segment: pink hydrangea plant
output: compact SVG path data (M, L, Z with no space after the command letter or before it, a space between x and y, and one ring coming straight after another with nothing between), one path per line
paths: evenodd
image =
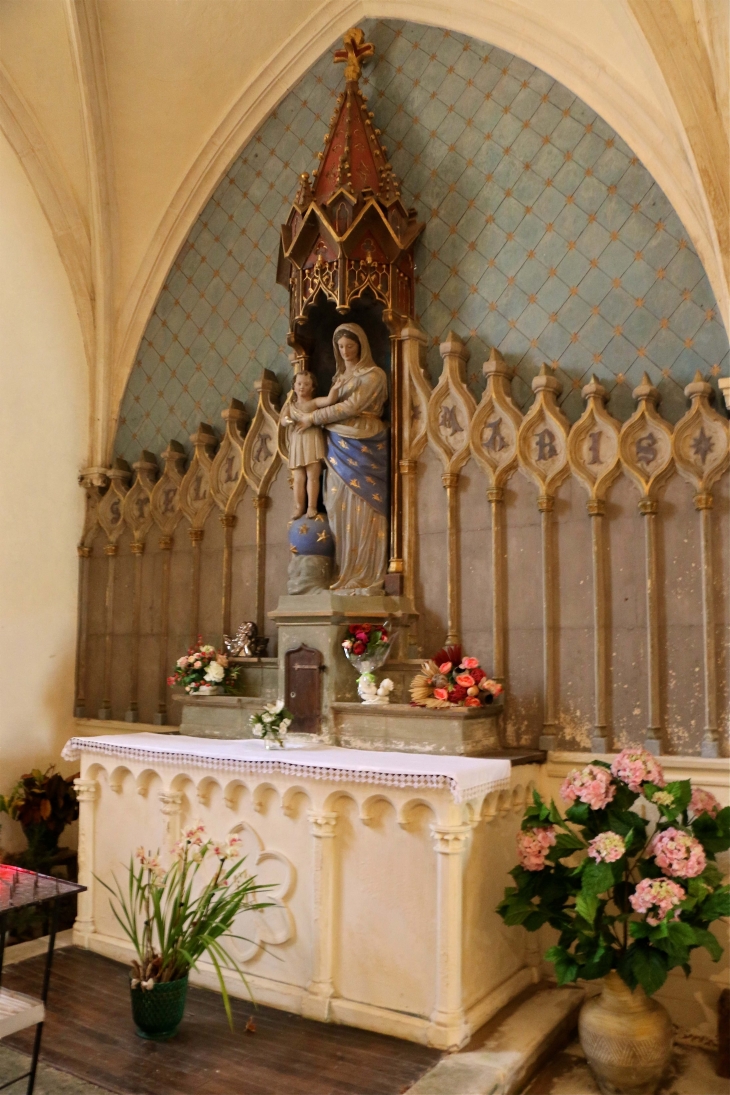
M626 783L633 792L640 793L643 783L649 782L661 787L665 786L665 780L662 768L654 756L641 746L630 746L618 753L611 766L611 771L615 777Z
M721 809L721 805L717 798L710 792L701 788L693 788L689 806L691 813L696 817L705 812L714 819Z
M615 862L625 854L626 846L623 838L618 834L610 830L599 834L589 842L588 855L592 857L598 862L602 861L608 863Z
M633 908L637 913L645 915L648 923L654 927L667 918L676 919L681 911L677 907L686 896L686 891L677 883L669 879L644 879L637 885L635 893L630 896L629 900Z
M695 837L673 827L654 834L648 849L648 854L653 855L657 864L665 874L683 878L690 878L698 876L704 871L706 864L706 857L703 847Z
M548 826L519 831L517 835L517 852L520 863L526 870L535 871L544 869L546 856L550 848L555 845L556 835L553 826Z
M572 804L576 798L585 803L596 810L605 808L614 797L617 789L607 768L589 764L581 770L575 769L567 776L562 785L560 794L565 801Z

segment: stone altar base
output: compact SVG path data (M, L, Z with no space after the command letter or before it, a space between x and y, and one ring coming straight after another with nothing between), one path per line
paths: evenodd
M482 709L464 708L444 710L413 707L407 704L367 705L360 703L336 702L332 706L337 744L344 747L363 749L436 754L475 755L500 749L498 726L503 707L501 702Z

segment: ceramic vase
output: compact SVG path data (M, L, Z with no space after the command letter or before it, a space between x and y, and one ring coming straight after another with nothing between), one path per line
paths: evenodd
M614 970L605 977L603 992L584 1004L579 1017L580 1042L602 1095L655 1095L671 1058L673 1039L672 1025L666 1009L658 1002L648 997L639 985L633 993Z

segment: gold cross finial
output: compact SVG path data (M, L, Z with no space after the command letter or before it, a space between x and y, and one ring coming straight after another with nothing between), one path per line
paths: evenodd
M350 28L343 37L343 49L335 50L334 57L335 63L346 63L345 78L347 82L358 81L362 71L362 61L366 58L374 55L374 44L364 42L364 31L360 28Z

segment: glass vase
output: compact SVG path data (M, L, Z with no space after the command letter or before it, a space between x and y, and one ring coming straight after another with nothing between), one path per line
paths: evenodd
M360 674L357 680L358 693L362 703L367 704L383 705L389 703L389 694L378 695L378 688L374 671L384 665L389 655L392 642L392 638L390 643L381 645L375 652L361 655L354 655L350 652L344 651L347 658Z

